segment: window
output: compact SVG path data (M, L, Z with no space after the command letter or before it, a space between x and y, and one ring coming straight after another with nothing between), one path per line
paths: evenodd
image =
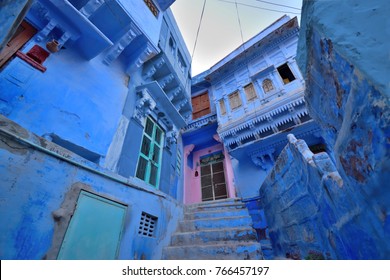
M219 102L220 107L221 115L225 115L226 113L226 107L224 99L221 99Z
M181 71L181 72L185 73L186 65L184 61L183 57L180 52L179 50L178 53L178 64L179 68Z
M210 106L209 97L208 92L206 92L202 94L192 98L193 116L193 118L194 120L201 117L211 113Z
M139 156L138 161L136 176L141 179L155 187L158 187L161 164L162 147L163 139L164 134L162 130L151 118L147 118L145 128L143 134L140 152Z
M265 79L262 83L262 87L265 93L269 92L275 89L274 88L272 81L269 79Z
M175 41L172 36L172 34L169 39L169 48L172 54L174 55L175 53L176 45Z
M143 212L142 211L139 227L138 234L142 236L150 237L154 237L157 228L157 224L158 218L151 215L147 213Z
M247 101L251 101L257 98L256 92L253 84L251 83L247 85L244 88L245 93Z
M159 11L157 7L152 0L144 0L144 1L148 7L155 17L158 17L159 13Z
M181 152L178 147L177 152L176 167L177 174L180 175L181 169Z
M237 108L241 106L242 105L239 93L238 91L235 92L229 95L229 103L232 110Z
M18 50L22 48L24 44L30 40L36 33L37 31L35 28L25 21L22 21L22 22L17 29L15 33L11 39L1 51L0 54L0 67L1 67L7 63Z
M285 85L295 80L295 78L292 72L287 64L288 63L285 63L277 68L278 71Z

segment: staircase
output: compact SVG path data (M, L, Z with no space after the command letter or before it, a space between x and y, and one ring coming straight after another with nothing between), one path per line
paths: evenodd
M178 230L172 235L171 245L163 249L163 259L172 260L177 259L188 260L192 259L197 260L211 259L224 260L263 259L261 245L257 240L256 233L252 227L252 221L246 208L244 203L237 199L227 199L191 205L186 207L184 220L179 222Z

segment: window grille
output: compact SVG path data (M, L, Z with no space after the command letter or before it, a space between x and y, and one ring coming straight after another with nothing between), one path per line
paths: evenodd
M247 85L244 88L245 93L246 95L247 101L249 101L253 100L257 98L256 92L253 84L251 83Z
M262 86L265 93L269 92L275 89L274 88L272 81L270 79L266 79L262 82Z
M237 108L241 106L242 105L239 93L238 91L235 92L229 95L229 103L232 110Z
M220 107L221 115L225 115L226 113L226 107L224 99L222 99L219 101Z
M155 17L158 17L159 13L159 11L157 7L152 0L144 0L144 1L148 7Z
M157 222L158 218L144 212L142 212L141 217L138 234L142 236L153 237L155 236L156 229L157 227Z

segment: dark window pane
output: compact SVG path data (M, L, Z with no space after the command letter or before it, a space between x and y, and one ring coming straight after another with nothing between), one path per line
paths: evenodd
M207 175L211 173L210 166L208 165L204 166L202 166L201 169L201 175L204 176L202 175Z
M150 144L151 141L147 138L149 137L144 136L143 138L141 150L142 154L143 154L148 157L149 156Z
M156 129L155 141L156 141L159 146L161 142L162 133L161 128L160 130L157 126Z
M213 173L218 172L224 171L223 170L223 162L217 162L219 163L214 163L212 167L213 167Z
M209 175L205 175L207 176L202 176L201 179L201 186L204 187L202 186L207 186L211 185L211 176Z
M139 179L145 180L146 169L147 167L148 162L143 157L139 157L138 168L137 167L136 177L141 178Z
M225 183L224 173L222 171L221 173L217 173L213 174L213 183L216 184L221 183Z
M158 185L157 184L157 178L158 168L153 164L151 164L151 171L149 183L153 185L154 186Z
M145 133L152 137L153 129L153 125L154 125L152 121L148 118L146 122L145 131Z
M212 187L208 187L206 188L202 188L202 200L204 201L208 200L212 200L213 198Z
M153 153L152 158L153 161L157 163L158 163L160 151L160 148L156 145L154 145Z
M214 187L215 196L218 197L227 197L226 185L224 184L216 184Z

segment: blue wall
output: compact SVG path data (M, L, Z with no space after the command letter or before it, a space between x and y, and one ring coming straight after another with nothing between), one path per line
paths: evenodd
M116 130L127 93L127 77L117 64L107 68L99 59L88 61L84 60L75 52L70 49L62 49L57 53L51 54L43 64L48 69L43 73L18 58L14 58L0 74L0 112L21 125L39 135L54 133L63 139L100 155L105 156L113 136ZM28 51L36 42L30 41L23 50Z
M179 203L163 193L145 185L142 181L135 179L127 179L105 171L56 145L37 137L1 116L2 131L7 131L36 144L39 148L34 148L16 141L2 132L0 144L0 173L1 181L0 196L6 198L0 201L1 217L9 217L6 223L1 223L0 254L0 259L37 259L53 257L53 247L62 240L55 232L58 228L53 216L55 211L57 214L64 209L64 202L71 203L65 199L76 185L83 185L89 191L127 205L128 207L119 254L119 259L161 259L162 247L168 245L171 235L176 228L177 223L183 214L182 207ZM142 211L158 218L158 226L156 238L143 237L138 234L138 228ZM92 172L51 155L36 149L47 149L96 172ZM111 175L114 179L106 178ZM104 175L96 174L97 171Z

